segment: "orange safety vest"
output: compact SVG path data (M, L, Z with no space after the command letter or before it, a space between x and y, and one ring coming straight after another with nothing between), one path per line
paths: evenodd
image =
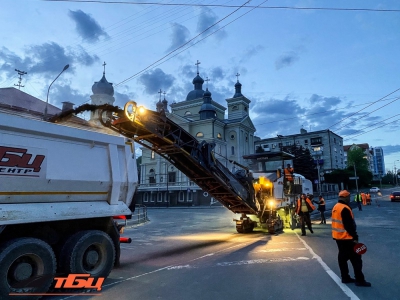
M301 210L301 201L302 199L300 198L298 199L297 200L297 208L296 212L298 215ZM315 206L314 206L309 198L306 198L306 203L308 204L307 206L311 207L312 211L315 210Z
M285 168L284 170L285 174L285 178L289 181L293 181L293 174L291 174L295 171L294 170L293 168Z
M341 213L343 209L348 209L350 212L353 219L354 221L354 216L351 209L349 209L347 205L340 203L338 203L333 207L332 212L332 235L333 239L340 240L349 240L354 238L345 230L342 219Z

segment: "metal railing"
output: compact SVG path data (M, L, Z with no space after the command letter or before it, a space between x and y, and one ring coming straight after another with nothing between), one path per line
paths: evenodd
M136 204L135 206L135 210L132 215L132 218L128 220L128 226L131 225L140 224L149 221L147 212L147 208L145 205L141 204Z

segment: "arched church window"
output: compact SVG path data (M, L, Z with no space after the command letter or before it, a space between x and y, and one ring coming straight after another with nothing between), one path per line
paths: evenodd
M187 111L183 114L187 116L187 115L191 115L193 114L189 111Z
M222 137L221 133L218 133L217 136L217 138L222 139Z
M202 132L198 132L196 135L196 137L204 137L204 134Z

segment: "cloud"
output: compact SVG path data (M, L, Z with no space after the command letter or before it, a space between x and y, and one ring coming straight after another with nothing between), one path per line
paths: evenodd
M87 14L81 10L74 11L70 10L68 14L71 19L75 22L77 32L82 38L85 41L92 43L99 41L102 36L108 38L109 36L97 22L97 21Z
M211 70L211 79L216 81L219 80L224 79L225 75L223 69L220 67L216 67Z
M16 68L22 71L27 71L29 65L32 63L30 58L24 58L24 59L12 52L8 49L4 47L2 47L0 51L0 72L5 73L6 77L11 77L15 75L16 74L14 69Z
M182 45L187 42L189 38L190 32L186 27L180 24L176 23L172 23L171 26L172 31L170 35L171 44L167 51L171 51L174 50Z
M21 70L26 71L31 75L36 75L43 76L46 78L51 78L60 73L65 65L69 64L70 66L68 70L69 73L74 72L74 64L90 66L100 60L96 55L91 56L82 47L74 48L65 48L53 42L37 45L32 45L27 47L23 55L24 56L19 56L3 47L0 52L0 71L6 72L9 75L14 72L14 68L16 67Z
M165 73L159 68L155 68L157 69L152 70L141 75L138 80L140 83L144 85L145 89L146 94L154 95L161 89L164 91L169 89L171 87L175 80L174 76Z
M243 57L239 60L239 64L241 64L248 61L251 58L255 56L263 50L265 49L264 46L260 45L254 45L256 46L251 46L247 47L243 54L240 56Z
M197 33L201 33L202 32L214 24L218 21L218 17L210 8L206 7L201 7L199 16L197 24ZM219 30L216 34L216 35L219 41L224 38L228 35L227 34L225 30ZM216 25L212 27L203 34L203 35L207 35L221 28L220 27L217 23Z
M389 145L385 146L382 146L383 151L384 155L388 155L398 153L400 152L400 145Z
M82 105L82 104L90 102L90 93L83 94L78 90L71 88L70 84L63 84L56 82L50 90L49 95L49 102L54 105L60 108L62 107L62 102L68 101L74 103L75 107Z
M81 48L77 48L76 50L64 48L53 42L51 43L47 43L40 45L34 45L29 47L25 54L31 57L27 60L31 63L26 67L30 73L41 74L48 78L54 77L54 75L60 73L62 69L67 63L71 66L66 72L74 72L74 63L81 65L91 66L100 59L96 56L91 56Z
M285 67L288 67L295 63L295 62L299 60L299 54L293 51L291 51L287 53L282 55L278 58L277 58L275 62L275 66L277 70L281 69Z

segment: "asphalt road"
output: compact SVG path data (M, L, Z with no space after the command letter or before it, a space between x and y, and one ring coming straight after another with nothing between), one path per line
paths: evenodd
M44 297L48 299L174 299L227 299L231 300L256 299L322 299L326 300L341 299L400 299L399 271L400 251L400 203L393 203L388 200L388 189L377 205L375 201L372 206L364 206L362 211L353 210L357 224L360 241L367 245L368 251L363 257L365 277L373 284L371 288L357 287L353 284L344 284L340 283L336 243L331 239L330 217L325 225L319 225L319 220L314 220L314 234L307 232L307 236L302 237L299 229L285 229L283 233L274 235L258 230L251 234L236 234L232 213L224 208L192 209L150 209L148 213L150 222L127 229L124 235L132 238L132 243L122 245L121 266L113 270L104 284L100 296L94 296Z

